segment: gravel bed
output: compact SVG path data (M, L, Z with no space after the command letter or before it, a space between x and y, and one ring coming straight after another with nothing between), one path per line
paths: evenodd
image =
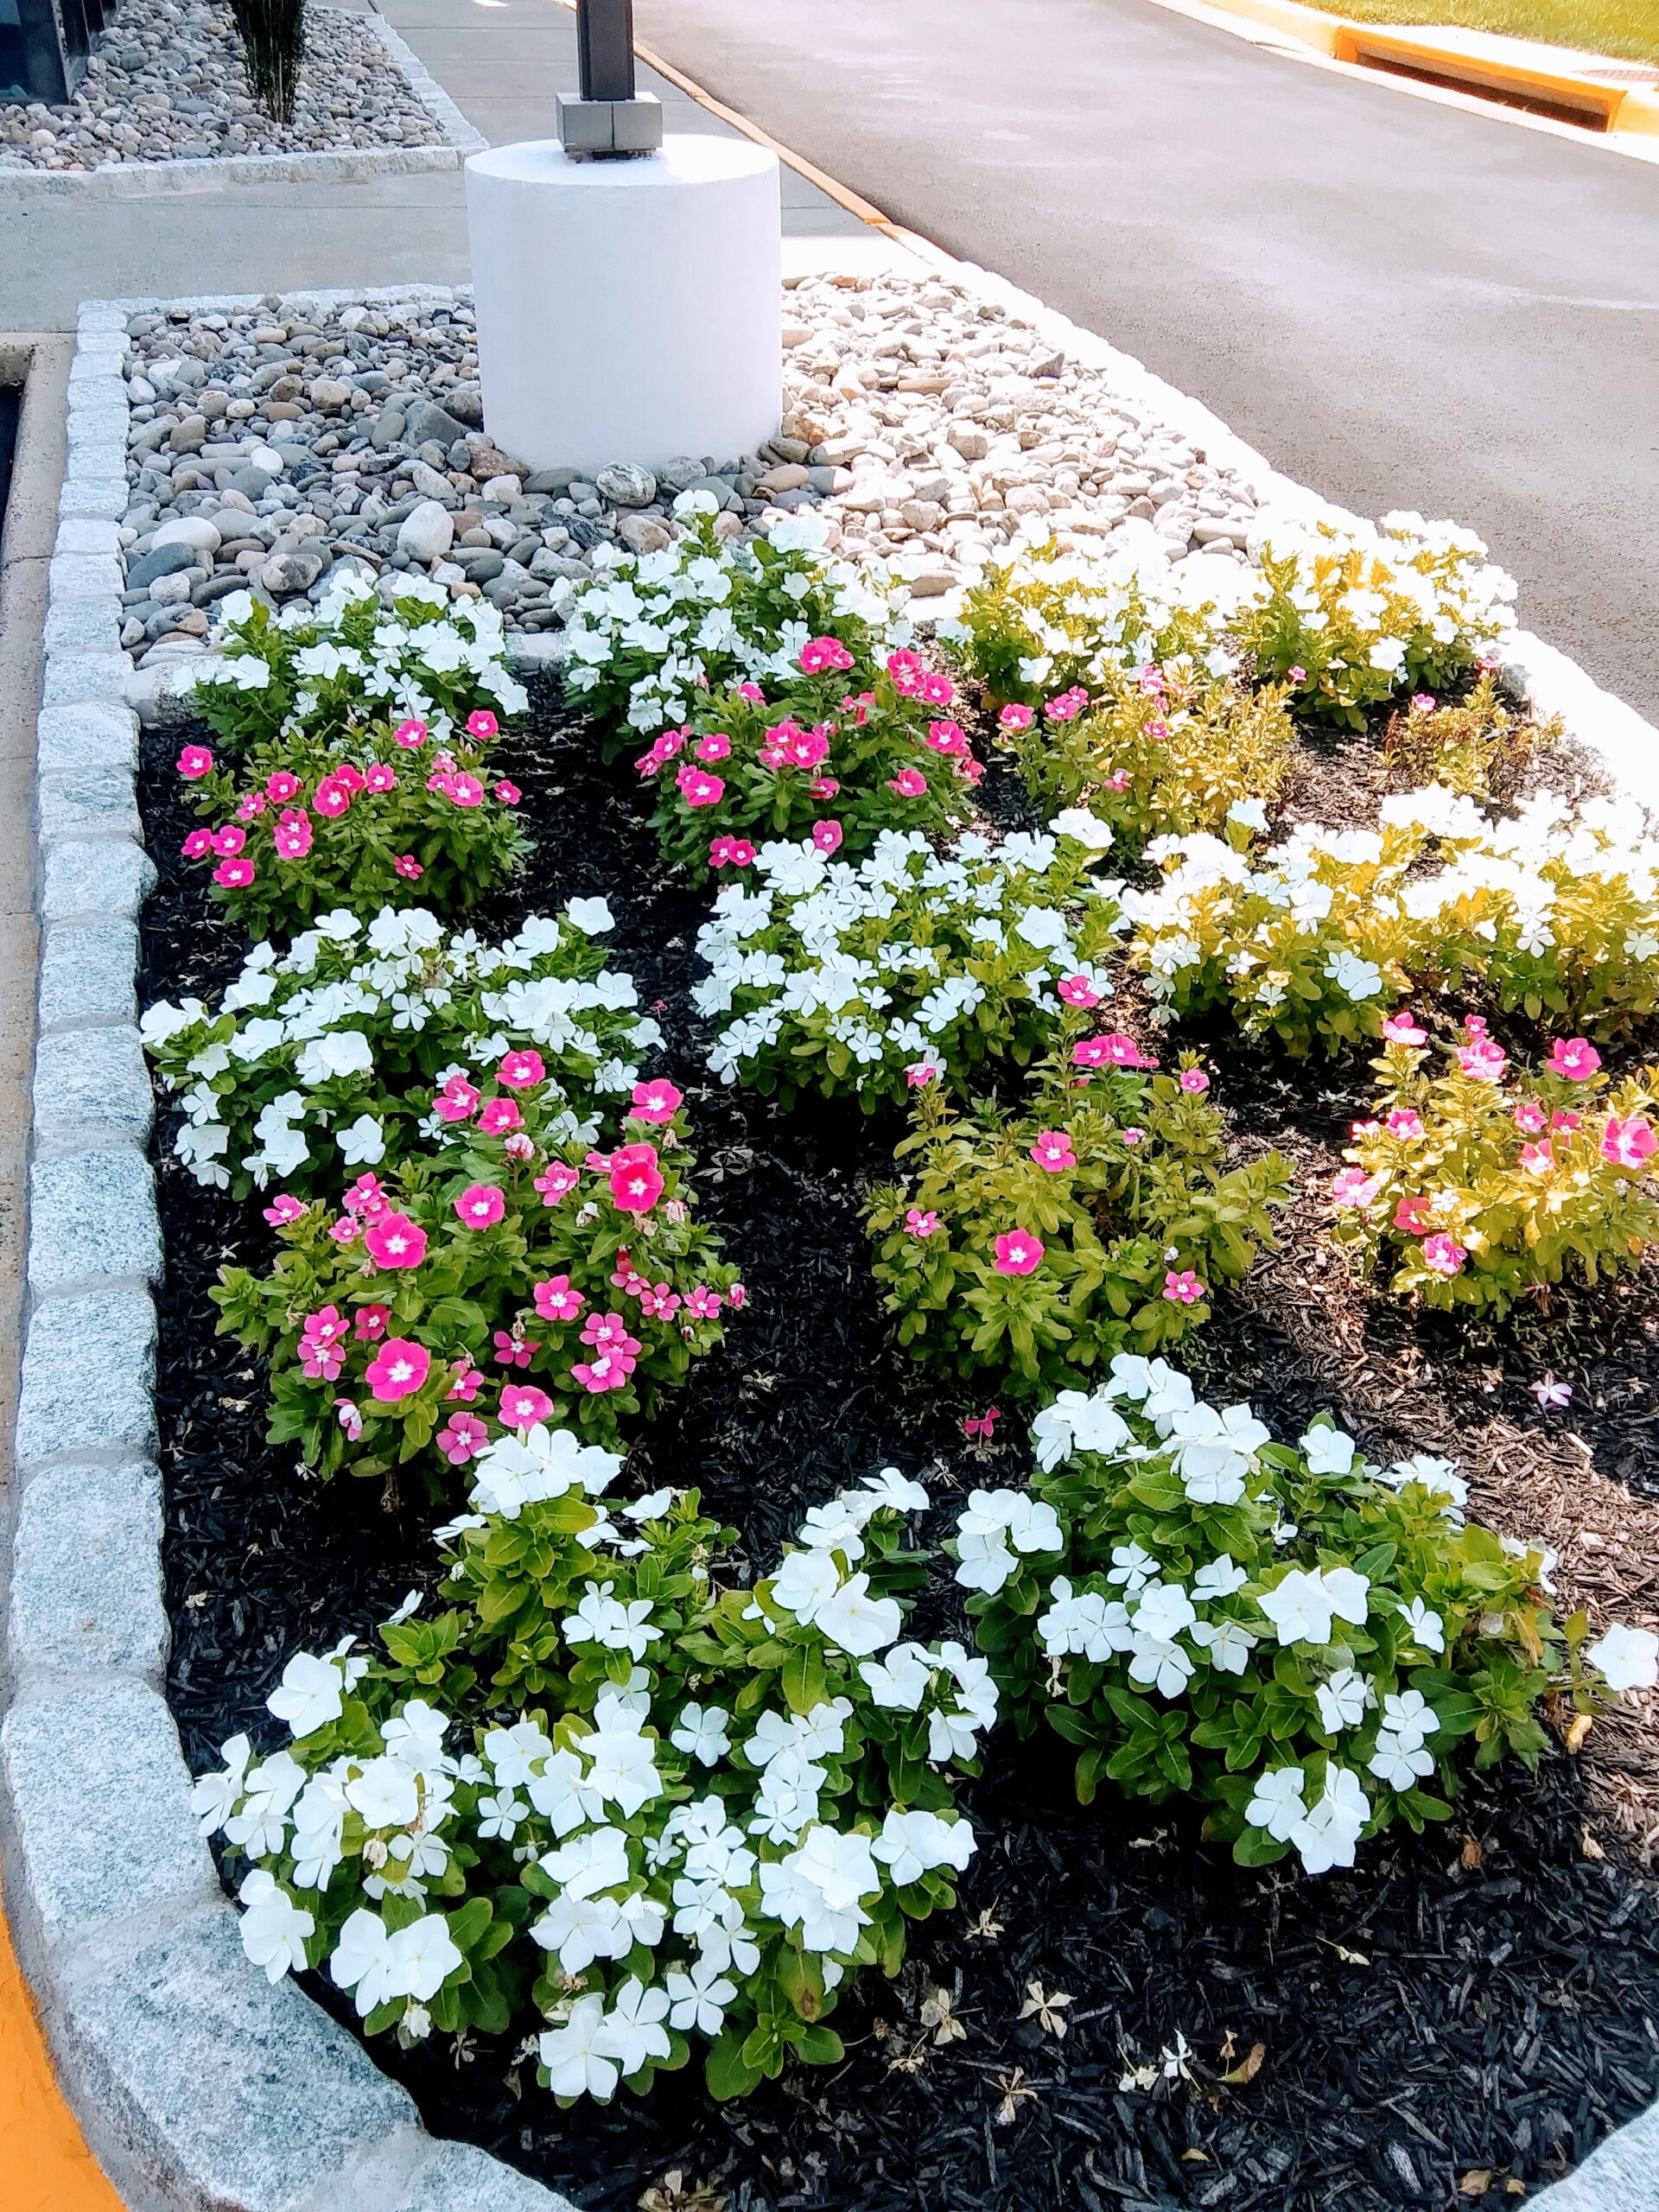
M146 314L133 319L129 365L130 504L123 532L129 582L124 645L162 658L200 650L214 600L247 584L276 600L320 591L339 561L430 574L457 594L483 592L521 632L558 627L563 603L601 543L648 551L671 542L674 496L699 485L717 493L731 534L766 528L779 513L816 507L849 556L893 563L920 599L947 593L1039 515L1065 541L1103 545L1125 524L1152 525L1177 556L1198 548L1243 556L1255 503L1238 478L1116 390L1108 373L1070 361L1025 322L943 279L804 279L785 296L785 411L779 435L762 453L618 460L588 482L572 467L533 471L493 445L483 417L473 309L465 293L439 302L297 307L274 297L237 315Z
M222 156L433 146L443 143L443 132L385 48L361 18L342 10L314 6L307 13L307 57L300 74L293 122L280 128L254 104L247 87L241 43L227 7L204 0L126 0L109 17L73 99L61 105L0 105L0 170L83 171L129 162Z

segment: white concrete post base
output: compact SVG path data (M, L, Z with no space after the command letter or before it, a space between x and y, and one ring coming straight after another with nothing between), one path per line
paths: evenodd
M722 461L752 451L777 431L781 405L780 213L777 158L750 143L699 135L668 137L660 153L634 159L572 161L555 140L497 148L468 159L466 178L486 427L498 447L535 468L575 466L588 474L612 461L658 462L683 454Z

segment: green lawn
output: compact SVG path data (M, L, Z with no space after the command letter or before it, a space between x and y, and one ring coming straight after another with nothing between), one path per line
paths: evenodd
M1659 63L1659 0L1356 0L1349 6L1341 0L1319 0L1353 20L1380 23L1452 25L1534 39L1613 56Z

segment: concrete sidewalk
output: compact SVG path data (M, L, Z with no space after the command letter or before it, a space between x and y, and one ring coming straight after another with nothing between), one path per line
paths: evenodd
M469 274L463 181L460 170L340 181L232 184L187 195L90 205L65 200L8 211L3 180L0 198L9 241L0 255L0 329L71 330L82 298L149 295L164 296L406 282L465 283ZM577 89L575 16L556 0L389 0L380 10L476 127L494 144L552 136L556 93ZM817 240L837 240L837 253L893 255L861 222L806 180L785 168L781 198L787 265L811 263ZM639 85L664 99L669 131L736 133L657 73L641 68Z

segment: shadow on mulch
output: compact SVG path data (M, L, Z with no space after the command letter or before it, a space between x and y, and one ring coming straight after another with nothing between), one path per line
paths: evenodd
M721 2108L692 2069L635 2099L560 2113L509 2045L373 2047L438 2133L476 2141L588 2206L621 2212L671 2172L683 2180L652 2212L714 2212L690 2192L709 2183L739 2212L1045 2212L1196 2206L1262 2212L1451 2206L1471 2172L1535 2185L1578 2159L1659 2090L1659 1917L1642 1866L1659 1810L1649 1736L1624 1721L1598 1726L1586 1757L1472 1784L1449 1827L1370 1846L1357 1871L1309 1881L1285 1867L1249 1873L1201 1842L1185 1815L1111 1799L1080 1813L1061 1746L997 1738L985 1777L962 1792L982 1839L957 1912L919 1927L899 1982L859 1980L836 2014L849 2056ZM924 1476L947 1518L961 1491L1024 1477L1019 1429L986 1454L962 1440L965 1397L940 1391L888 1341L857 1220L861 1193L888 1173L894 1127L844 1105L806 1103L789 1115L708 1082L687 998L704 899L668 879L626 780L544 695L529 736L502 750L540 844L527 878L476 917L487 933L574 894L604 892L618 917L616 955L657 1008L693 1116L702 1204L747 1275L753 1302L634 1449L634 1480L696 1482L762 1572L806 1506L887 1462ZM1194 1370L1287 1431L1328 1404L1376 1452L1436 1448L1463 1460L1485 1518L1558 1545L1560 1593L1651 1621L1659 1549L1659 1289L1651 1278L1475 1342L1360 1290L1322 1241L1314 1203L1195 1344ZM200 1191L160 1155L168 1275L159 1300L166 1589L175 1640L168 1693L194 1768L238 1727L275 1739L262 1703L290 1653L368 1631L411 1585L432 1580L431 1510L384 1510L377 1485L298 1482L291 1460L263 1445L263 1376L213 1323L206 1293L221 1263L269 1252L257 1211ZM142 804L162 883L145 912L143 1000L218 987L238 965L240 946L175 857L188 817L171 768L178 736L146 739ZM1366 1095L1364 1064L1287 1065L1228 1041L1217 1090L1245 1150L1276 1141L1317 1192ZM1568 1415L1541 1416L1524 1389L1547 1359L1578 1391ZM1063 2037L1027 2017L1033 1984L1065 1995ZM940 1987L966 2035L939 2044L919 2008ZM955 1597L944 1578L923 1603L924 1633L951 1624ZM347 2019L340 1995L311 1976L312 1993Z

